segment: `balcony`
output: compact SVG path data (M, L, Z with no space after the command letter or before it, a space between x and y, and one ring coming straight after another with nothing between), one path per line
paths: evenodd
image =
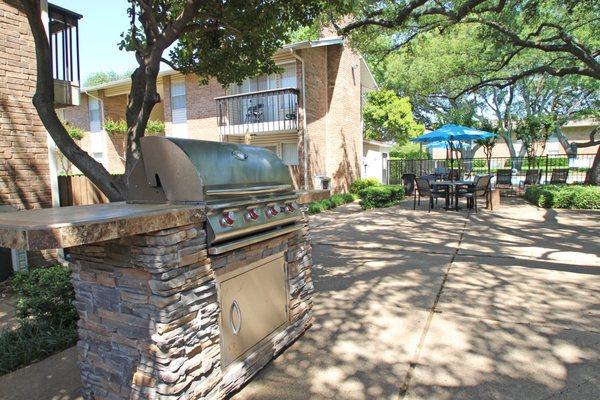
M66 9L48 3L49 31L52 65L52 73L54 81L54 101L57 108L72 106L76 106L80 104L80 82L79 49L78 21L82 16Z
M217 104L219 134L223 136L228 135L239 135L294 132L298 132L298 90L294 88L281 88L219 97L215 98Z

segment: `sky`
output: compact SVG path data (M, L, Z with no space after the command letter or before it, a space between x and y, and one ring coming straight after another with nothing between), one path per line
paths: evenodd
M120 73L133 69L137 66L133 53L118 50L118 44L121 40L120 34L127 30L128 24L127 7L129 3L125 0L50 0L50 3L60 6L83 15L79 23L80 50L81 54L80 59L81 77L83 82L92 73L100 71L114 71Z

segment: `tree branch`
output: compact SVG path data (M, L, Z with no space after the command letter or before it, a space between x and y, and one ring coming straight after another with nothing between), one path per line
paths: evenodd
M27 17L35 44L37 73L36 82L36 91L33 97L33 103L44 126L62 153L97 186L104 192L111 201L123 200L125 193L125 187L113 178L104 167L78 146L68 134L57 115L54 106L54 84L51 67L51 57L49 41L44 24L41 19L40 1L36 0L21 0L20 3Z

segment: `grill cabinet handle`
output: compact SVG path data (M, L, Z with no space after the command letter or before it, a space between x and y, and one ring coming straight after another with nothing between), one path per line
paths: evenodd
M241 311L239 305L236 300L233 300L232 304L231 304L229 316L230 324L233 334L237 336L241 328L242 320L242 316ZM235 310L238 316L238 322L237 326L235 326L233 318L234 309Z

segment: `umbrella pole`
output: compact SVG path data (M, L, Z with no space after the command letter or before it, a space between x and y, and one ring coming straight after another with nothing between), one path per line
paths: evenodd
M450 155L450 178L452 182L453 180L453 172L452 174L453 166L453 147L452 140L449 141Z
M423 149L422 151L423 146L422 143L419 143L420 147L419 154L419 176L423 175L422 174L422 165Z

